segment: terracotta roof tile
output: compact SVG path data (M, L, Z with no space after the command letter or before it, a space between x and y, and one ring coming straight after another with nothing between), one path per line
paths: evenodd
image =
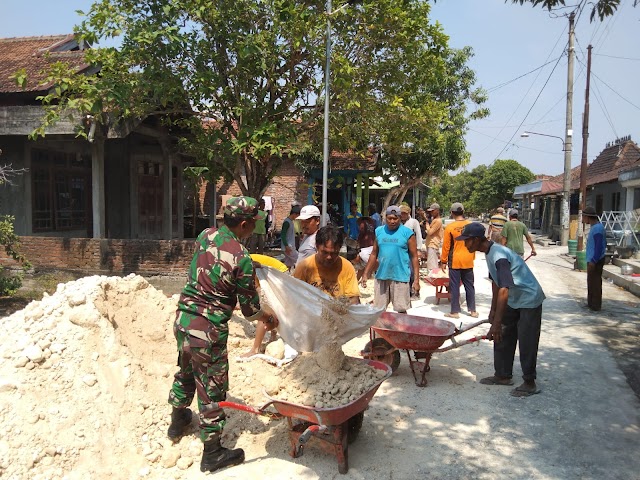
M36 92L44 90L50 86L44 83L44 76L41 72L52 63L59 61L64 61L68 63L79 72L89 67L84 60L84 52L80 50L67 50L66 46L74 41L74 35L57 35L53 36L25 37L4 38L0 39L0 93ZM24 90L19 87L11 77L17 71L24 68L28 76L28 83Z
M590 186L602 183L617 181L619 172L636 166L640 166L640 147L631 140L627 140L618 144L610 145L603 149L596 159L592 163L588 165L586 175L586 184ZM564 174L560 174L546 181L546 188L543 188L542 193L560 193L563 189L563 184ZM574 167L571 171L571 190L578 190L580 187L580 179L581 165Z

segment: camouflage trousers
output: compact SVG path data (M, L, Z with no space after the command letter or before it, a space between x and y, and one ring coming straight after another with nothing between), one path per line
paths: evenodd
M224 411L215 404L226 399L226 393L228 389L228 373L229 369L227 347L228 328L225 323L219 329L213 328L206 332L195 332L201 336L206 336L207 340L195 337L174 324L174 334L177 341L179 370L175 375L168 401L174 407L181 408L188 407L191 403L196 392L198 399L200 438L204 443L220 435L224 427L226 417Z

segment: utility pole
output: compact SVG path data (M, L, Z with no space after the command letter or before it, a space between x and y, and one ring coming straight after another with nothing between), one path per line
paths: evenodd
M326 55L325 78L325 97L324 120L323 158L322 183L322 199L321 222L321 226L326 226L327 208L328 205L327 200L328 168L330 151L329 144L329 124L330 70L331 48L331 24L330 17L332 13L332 4L331 0L327 0L326 5L326 15L327 19L326 34Z
M572 132L572 115L573 93L574 69L574 45L575 33L574 29L575 11L569 15L569 34L568 57L567 91L566 112L565 148L564 157L564 171L563 194L561 216L562 227L561 238L561 245L565 246L568 245L569 235L570 213L571 175Z
M578 251L584 250L584 231L582 219L582 213L586 206L586 193L587 159L588 144L589 106L590 83L592 44L587 47L588 52L585 95L585 103L583 116L582 143L581 169L580 174L580 200L579 223L578 228L579 232L578 241Z

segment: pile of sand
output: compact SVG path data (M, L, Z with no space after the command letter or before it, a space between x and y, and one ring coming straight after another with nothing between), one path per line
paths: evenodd
M142 277L131 275L125 278L94 276L59 285L55 294L30 303L25 309L3 319L0 326L4 340L0 346L0 441L0 477L42 479L183 478L184 471L200 460L202 445L197 437L195 420L187 435L175 445L165 437L171 414L166 402L177 358L172 329L177 297L169 298L148 284ZM233 359L250 348L256 327L242 318L234 316L229 325L230 391L227 399L259 407L268 401L263 391L297 402L327 406L346 403L362 390L367 370L374 374L366 381L376 383L379 374L355 360L342 359L332 382L313 356L305 355L284 371L261 361L238 363ZM222 438L225 445L266 442L273 432L286 451L286 423L227 408L228 421Z

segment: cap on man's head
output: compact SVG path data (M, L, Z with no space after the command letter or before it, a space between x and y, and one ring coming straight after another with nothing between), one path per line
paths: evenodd
M399 216L401 211L400 208L400 207L393 205L388 207L387 208L385 212L386 216L390 215Z
M290 214L300 214L301 210L301 206L299 205L292 205L290 212Z
M411 208L409 206L405 205L401 205L399 208L402 213L411 213Z
M455 203L453 203L450 210L452 212L460 213L464 212L464 208L462 204L457 202Z
M440 210L440 205L437 203L432 203L427 210L427 211Z
M486 236L485 228L483 224L476 222L468 224L462 229L461 235L455 238L456 241L461 241L470 238L485 238Z
M497 213L502 214L506 213L505 212L504 208L503 207L499 207L496 209Z
M316 206L312 205L308 205L301 208L300 212L300 216L297 218L300 220L306 220L315 217L320 217L321 215L320 211Z
M509 216L512 217L518 217L519 213L517 209L511 209L509 212Z
M595 217L599 217L598 216L594 207L590 206L586 206L582 213L583 216Z
M232 197L228 199L224 208L224 214L232 218L249 219L258 218L258 203L256 199L246 196L238 196L236 197Z

